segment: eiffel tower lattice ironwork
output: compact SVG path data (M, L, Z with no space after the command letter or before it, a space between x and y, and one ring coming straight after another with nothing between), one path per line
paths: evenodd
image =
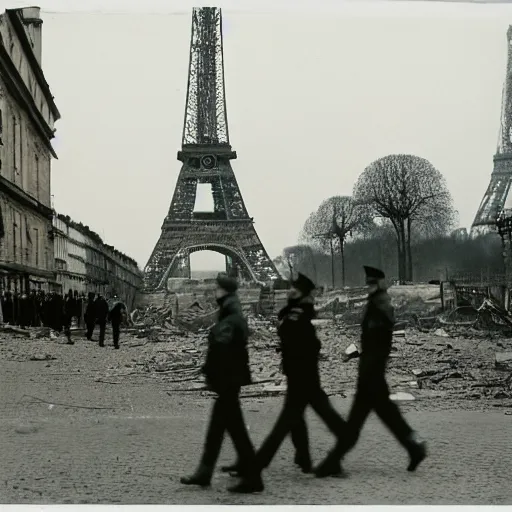
M512 183L512 26L509 26L507 33L507 43L508 47L506 75L503 88L502 97L501 118L497 149L494 159L494 167L489 185L479 207L471 228L471 235L476 236L496 231L496 222L500 214L512 197L508 198Z
M278 271L265 250L255 230L252 219L248 214L230 162L237 157L229 142L225 95L221 8L193 8L187 96L182 144L182 149L178 153L178 160L182 162L182 166L168 213L163 223L160 237L145 268L144 285L146 292L166 289L167 280L171 277L190 278L190 254L196 251L211 250L225 255L227 272L247 281L268 282L279 277ZM200 183L211 184L214 205L213 212L194 212L197 188Z

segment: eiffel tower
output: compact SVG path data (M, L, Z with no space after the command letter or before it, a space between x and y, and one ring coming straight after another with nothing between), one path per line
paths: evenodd
M509 26L507 33L508 52L506 74L502 95L501 119L497 150L494 159L494 166L490 183L479 207L471 228L471 236L473 237L497 231L496 222L504 207L508 205L512 197L507 198L512 184L512 26Z
M243 280L267 283L280 277L277 270L264 248L254 228L253 221L247 211L230 162L238 157L230 146L226 111L221 8L193 8L187 95L181 151L178 152L178 160L182 162L182 166L168 213L162 225L160 237L144 270L144 291L166 290L169 277L190 278L190 254L197 251L210 250L223 254L226 258L226 269L228 273ZM194 208L198 184L210 184L214 203L213 212L195 212Z

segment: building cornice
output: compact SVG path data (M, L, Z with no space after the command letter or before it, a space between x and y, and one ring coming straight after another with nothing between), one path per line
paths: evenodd
M48 125L46 121L38 109L31 94L26 85L21 78L8 53L2 42L0 40L0 76L3 78L8 91L25 110L34 124L34 126L40 135L45 145L54 158L58 158L50 141L54 137L54 133Z
M0 182L1 190L19 203L44 216L50 220L53 218L53 210L41 203L15 184L8 180L4 176L0 176Z
M55 279L55 272L41 269L17 263L0 263L0 269L10 270L21 274L28 274L41 277Z
M50 88L44 76L42 69L37 60L30 41L27 35L20 16L23 17L23 13L22 9L8 9L6 12L13 27L18 37L33 71L53 114L55 121L56 121L62 117L54 101L54 97L51 92ZM37 20L41 22L42 24L42 20Z
M127 267L125 263L121 263L117 261L109 254L108 254L106 249L100 249L94 246L77 240L73 238L66 233L59 229L54 226L54 230L57 235L68 240L68 242L73 244L84 249L88 249L93 251L107 259L116 266L121 268L129 273L133 276L138 278L142 278L142 273L137 267L133 268ZM106 270L102 267L93 264L88 261L85 261L85 264L93 267L105 272Z

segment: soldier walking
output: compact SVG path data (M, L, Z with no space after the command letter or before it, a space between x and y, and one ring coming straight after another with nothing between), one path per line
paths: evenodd
M311 320L315 315L312 294L315 286L307 277L299 273L298 278L294 283L286 306L278 313L280 345L277 351L282 354L282 369L287 378L287 394L285 400L285 407L275 427L258 453L258 461L267 467L287 433L283 434L286 420L289 426L289 431L295 450L294 463L300 467L303 473L313 472L309 445L309 437L304 415L305 409L308 405L307 394L319 397L321 414L326 409L328 421L334 418L333 426L335 434L343 432L344 422L331 408L330 403L319 385L317 362L320 349L320 343L316 336ZM222 471L229 472L233 475L240 473L240 464L238 462L230 466L223 466ZM313 403L317 404L318 398L313 398Z
M68 293L64 299L63 308L63 322L64 332L68 340L66 344L73 345L74 343L71 338L71 327L72 319L76 313L76 302L71 288Z
M328 397L322 388L318 366L321 344L311 320L316 316L312 293L315 288L314 282L299 272L297 280L293 282L289 295L288 303L279 314L280 321L278 332L281 342L283 370L287 378L287 390L284 406L274 427L257 453L257 462L262 469L268 467L286 436L291 433L296 449L295 461L305 473L311 471L311 461L306 423L303 416L306 408L309 404L336 437L340 439L345 435L346 423L332 406ZM343 474L339 460L333 475L339 476Z
M115 349L119 349L120 327L122 322L126 320L127 314L126 307L118 298L116 294L114 297L114 305L111 310L108 316L112 326L113 340Z
M243 493L261 492L264 488L260 470L257 464L254 449L246 429L239 398L241 387L251 383L247 345L249 330L236 293L238 286L236 280L224 274L218 274L216 296L219 307L218 321L211 330L208 337L208 351L203 369L208 387L217 394L211 415L200 465L193 475L181 479L181 483L187 485L209 486L221 448L225 432L229 433L244 469L243 477L237 485L228 489L232 492Z
M99 294L94 303L93 311L95 314L95 320L99 325L100 332L99 337L99 346L104 347L106 328L107 319L109 315L109 307L107 302L103 295Z
M354 447L369 413L373 410L408 452L410 460L407 470L413 472L426 457L426 444L417 440L415 433L402 416L398 407L389 397L389 390L385 377L386 366L391 349L394 323L394 311L384 282L385 276L381 270L364 266L369 293L367 306L363 317L361 342L362 350L359 363L359 370L356 393L348 419L348 435L338 440L337 444L324 461L315 469L316 477L330 476L346 453Z
M94 330L96 323L97 317L96 312L95 295L93 292L89 292L88 296L88 300L86 306L84 315L84 319L86 326L86 336L87 340L91 341Z

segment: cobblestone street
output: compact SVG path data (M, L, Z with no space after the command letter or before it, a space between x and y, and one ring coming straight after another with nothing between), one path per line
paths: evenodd
M217 472L211 489L204 490L180 486L179 477L195 469L201 450L211 401L195 397L195 393L177 392L168 396L169 383L143 375L113 379L104 375L113 360L137 353L125 345L117 352L109 346L102 351L94 344L79 340L74 347L53 343L57 361L12 361L5 358L5 347L30 343L20 340L2 343L0 433L2 441L2 464L0 468L0 496L3 503L247 504L511 504L512 417L506 414L511 409L487 407L473 403L471 410L426 399L402 405L408 419L429 442L431 455L414 475L406 472L407 456L375 417L371 416L358 445L345 462L350 478L319 480L303 475L293 466L291 443L287 441L264 476L266 489L261 495L234 496L225 491L231 479ZM244 411L255 445L260 444L278 414L281 398L243 399ZM331 445L333 439L313 414L308 412L314 456L317 462ZM218 465L234 460L232 445L227 440ZM336 407L345 415L351 400L333 397Z

